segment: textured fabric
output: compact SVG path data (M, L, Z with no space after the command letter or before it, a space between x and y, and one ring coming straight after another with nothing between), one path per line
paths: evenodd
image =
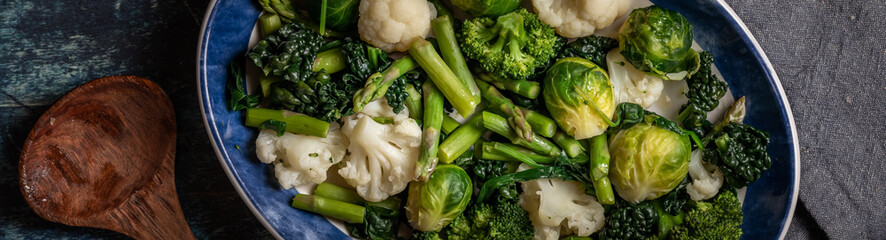
M883 94L886 89L886 12L886 1L834 1L828 0L792 1L726 0L752 32L768 56L780 78L792 107L800 143L801 174L800 199L787 239L886 239L886 171L886 127L883 123L886 113Z

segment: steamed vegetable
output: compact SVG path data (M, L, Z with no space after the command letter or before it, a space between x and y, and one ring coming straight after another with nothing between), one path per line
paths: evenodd
M380 202L368 202L361 198L356 191L325 182L319 184L314 192L315 195L297 194L293 199L291 206L295 208L320 214L327 217L345 220L345 225L351 235L357 238L372 239L397 239L401 208L400 198L392 197Z
M436 88L432 82L426 82L423 84L424 100L424 112L422 139L415 171L416 178L420 181L426 181L434 169L438 162L437 154L441 135L441 128L443 120L443 96Z
M422 131L418 124L404 112L395 115L392 109L382 100L372 102L364 108L362 112L346 117L341 131L351 140L348 149L349 155L344 159L341 167L338 172L348 183L356 189L360 196L369 201L381 201L404 190L409 182L414 179L415 162L418 156ZM373 117L384 117L394 119L392 124L382 124L375 121Z
M615 104L612 90L607 73L594 63L586 59L570 57L558 60L548 71L544 81L544 99L548 110L561 129L578 140L585 139L601 134L608 127L613 124L610 119L615 110Z
M456 240L491 239L492 240L528 240L533 238L535 230L532 225L527 212L515 201L511 200L503 200L493 203L474 203L441 231L437 232L414 232L413 239L419 240L442 239L441 234L447 236L447 239Z
M633 66L639 70L666 80L679 80L694 74L698 71L700 62L698 53L691 49L692 41L692 27L688 21L677 12L654 5L644 8L636 9L631 12L629 17L618 33L619 45L622 54Z
M409 50L409 54L422 69L427 73L430 80L432 80L448 101L462 117L469 117L474 111L476 107L480 102L480 98L475 98L472 89L467 81L460 80L439 55L431 43L423 39L417 39Z
M580 236L587 236L601 229L604 224L604 210L601 204L593 197L584 193L584 188L581 183L573 181L565 181L558 179L538 179L522 183L521 205L530 213L530 217L536 230L535 239L556 239L560 236L574 234Z
M706 162L717 165L725 177L727 184L733 188L741 188L758 179L765 170L769 169L772 163L767 151L767 146L769 142L769 134L748 125L737 123L731 123L724 127L722 131L713 136L713 141L708 142L705 147L703 158Z
M723 185L724 181L724 176L717 166L707 163L702 160L702 153L699 149L692 152L689 165L689 174L692 180L693 181L686 186L686 191L693 201L697 201L706 200L716 196L718 192Z
M741 225L743 218L743 213L741 209L741 204L735 193L731 191L725 191L716 196L711 202L694 202L694 207L685 214L684 223L673 228L668 238L672 240L709 239L716 239L735 240L739 239L742 233Z
M667 121L660 117L651 115L646 117L646 120L631 127L618 132L609 139L609 147L612 157L609 176L616 191L623 200L635 203L660 197L671 191L685 178L688 171L691 150L689 137L665 128L654 122L659 121Z
M562 47L566 40L555 34L554 30L547 25L539 21L537 16L523 9L503 15L495 19L485 17L470 19L465 21L459 35L460 45L466 57L476 60L484 70L505 78L519 80L525 79L534 73L538 67L543 67Z
M406 51L411 47L414 40L426 38L430 32L430 21L436 17L436 10L433 5L424 0L360 0L359 10L358 31L363 40L387 52L400 51Z
M588 36L594 33L596 30L604 28L610 25L619 17L625 13L630 5L631 1L625 0L589 1L584 0L580 1L572 0L532 0L532 4L542 21L556 29L556 32L562 36L569 38L575 38Z
M347 31L352 30L357 22L358 16L358 8L360 1L358 0L313 0L311 1L307 1L309 11L313 20L318 23L323 22L322 26L341 31ZM325 9L323 9L322 2L325 1L326 3ZM325 10L325 16L320 16L323 10ZM323 19L320 17L326 17Z
M339 163L345 156L348 145L348 140L340 130L337 123L333 123L328 133L325 137L308 136L299 134L285 133L281 136L269 130L262 130L258 135L255 142L256 153L259 160L268 164L273 164L276 178L284 189L288 189L306 184L325 182L327 175L327 169L333 165Z
M330 128L330 123L308 116L283 110L277 110L258 108L250 108L246 110L245 126L265 128L264 125L272 121L280 128L287 132L325 138ZM275 129L278 136L282 135L279 129Z
M356 90L353 96L353 105L354 111L361 112L363 108L372 101L376 100L389 95L387 91L396 89L400 91L391 91L392 94L399 94L393 99L400 100L392 106L400 106L393 110L397 113L404 108L402 102L406 96L405 87L407 75L411 70L417 67L417 64L408 56L399 59L382 71L368 76L362 89ZM399 88L390 89L394 86L398 86ZM418 78L418 76L413 76L413 78Z
M497 17L513 11L520 6L521 0L451 0L452 5L466 12L475 17Z
M231 98L228 101L228 107L233 111L238 111L244 109L257 107L259 105L260 95L247 95L243 86L243 78L244 76L242 66L239 62L232 62L229 67L230 73L232 77L230 77L227 84L227 88Z
M727 83L721 80L712 72L713 62L713 57L711 53L707 52L701 52L701 66L698 72L686 79L687 84L689 88L686 95L689 100L687 104L682 107L683 109L679 115L678 120L684 128L695 133L697 136L704 136L714 128L711 123L707 121L707 113L715 109L719 104L719 99L724 96L728 87Z
M609 71L608 71L615 96L616 102L621 103L626 102L638 104L644 108L648 108L654 104L659 98L664 88L664 84L661 78L651 75L646 74L634 68L631 64L627 64L625 59L618 50L612 50L606 56L606 60Z
M417 181L410 183L409 190L409 194L405 208L407 217L411 226L416 230L425 232L432 231L439 231L462 213L467 206L470 200L473 187L471 179L463 169L455 165L439 165L430 176L427 182Z
M567 44L557 58L574 57L578 57L587 59L602 67L607 68L607 54L610 50L618 48L618 40L613 38L592 35L585 37L579 38L572 42Z

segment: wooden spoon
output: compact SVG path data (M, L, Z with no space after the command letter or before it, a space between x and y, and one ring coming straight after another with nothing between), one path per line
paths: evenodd
M176 133L175 118L172 103L160 87L146 79L130 76L112 76L91 81L69 92L41 116L30 133L24 145L19 166L20 187L23 195L30 206L37 214L48 220L69 225L102 228L120 232L137 239L194 239L180 207L174 184L174 164Z

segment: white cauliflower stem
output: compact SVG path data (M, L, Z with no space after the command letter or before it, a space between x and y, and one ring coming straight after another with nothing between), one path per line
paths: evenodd
M436 17L436 10L432 4L424 0L361 0L359 8L358 32L363 40L387 52L398 51L405 51L409 49L415 39L427 37L430 32L430 21Z
M598 29L604 28L612 24L616 19L627 11L631 2L630 0L532 0L532 4L539 16L540 20L554 28L558 34L568 38L577 38L591 35Z
M564 181L557 179L539 179L522 183L523 192L520 197L520 203L529 214L536 231L535 239L549 239L556 240L562 235L574 234L580 236L588 236L604 227L604 210L601 204L592 196L585 194L583 186L579 182L571 181Z
M422 130L414 120L408 117L407 110L395 115L392 110L383 99L368 104L364 109L364 111L345 118L342 130L350 139L348 150L350 154L344 161L339 173L351 186L355 187L359 195L368 201L381 201L404 190L415 175L414 170L418 155L421 138ZM381 124L375 121L372 117L393 117L394 124Z
M263 163L273 163L276 177L283 188L288 189L301 185L313 183L320 183L326 180L328 168L342 160L346 153L348 141L339 129L338 124L332 122L326 138L288 133L278 137L273 130L262 130L256 140L256 148L257 156Z
M695 150L691 154L689 166L689 174L692 180L690 184L686 186L686 190L692 200L697 201L706 200L716 196L724 181L724 177L716 165L712 165L704 162L702 159L702 154L699 150Z
M664 88L663 80L658 77L646 74L638 70L632 65L628 63L617 48L610 51L606 57L607 64L609 71L610 81L613 87L613 92L617 103L628 102L637 104L641 106L645 109L653 105L659 98Z

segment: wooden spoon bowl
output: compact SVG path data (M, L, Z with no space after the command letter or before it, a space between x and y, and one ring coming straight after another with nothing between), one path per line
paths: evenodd
M146 79L129 76L115 76L93 80L73 90L63 97L41 116L30 133L24 145L19 166L20 187L27 202L37 214L48 220L69 225L102 228L120 232L137 239L194 239L182 212L174 186L174 164L176 133L175 118L172 103L160 87Z

